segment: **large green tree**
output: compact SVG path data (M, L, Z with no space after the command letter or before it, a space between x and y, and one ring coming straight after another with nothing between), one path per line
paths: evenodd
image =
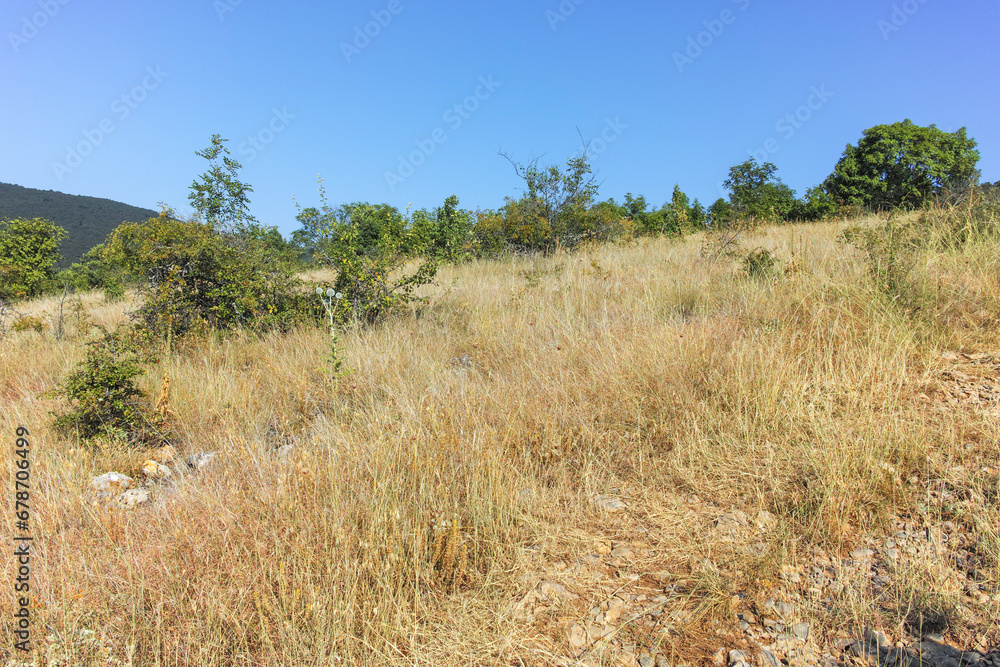
M19 218L10 220L0 220L0 299L17 299L34 297L43 290L53 274L53 267L60 259L59 244L66 234L64 229L43 218Z
M934 125L922 127L907 120L899 123L875 126L865 131L857 145L848 145L833 172L824 185L835 201L843 205L858 206L874 209L913 208L921 206L930 199L948 189L963 188L976 183L979 175L976 165L980 157L976 141L967 136L965 127L951 133L942 131Z

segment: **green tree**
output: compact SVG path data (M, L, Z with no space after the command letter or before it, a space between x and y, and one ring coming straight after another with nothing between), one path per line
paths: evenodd
M805 194L802 199L797 199L787 217L793 220L812 221L821 220L836 213L837 207L831 195L821 186L816 186L806 190Z
M688 229L690 226L690 220L691 216L689 200L688 196L680 189L679 184L675 184L673 189L670 206L671 213L676 222L678 229Z
M508 200L504 208L510 231L509 239L516 245L547 252L552 250L557 243L572 247L588 236L591 225L586 214L598 194L598 187L584 149L581 155L568 159L564 172L554 165L539 167L537 159L527 164L516 163L508 154L501 153L513 166L518 176L524 180L526 188L519 200Z
M325 191L320 184L322 207L301 210L298 218L304 227L292 235L296 242L311 249L313 261L318 265L328 267L336 273L332 289L344 295L333 315L341 322L350 318L369 324L375 323L397 306L421 299L413 293L416 288L433 282L438 266L437 257L427 257L411 271L405 271L412 235L405 233L405 221L395 208L386 204L355 203L334 208L328 204Z
M459 260L463 255L466 243L473 223L472 214L468 211L458 208L459 200L456 195L451 195L445 201L443 206L437 209L435 229L430 250L446 261L453 262Z
M730 199L735 215L761 221L773 221L785 219L794 206L795 192L775 176L777 168L774 164L767 162L759 165L754 157L746 161L729 169L729 177L722 183L730 191Z
M0 298L12 300L35 297L46 288L53 275L53 266L60 261L59 244L66 234L64 229L43 218L17 218L10 220L0 220Z
M980 157L976 141L968 136L964 127L953 133L944 132L933 125L926 127L918 126L908 119L900 123L875 126L866 130L856 146L848 145L830 177L825 182L826 189L837 203L849 206L859 206L877 210L920 207L932 198L949 189L960 189L976 184L979 174L976 165Z
M235 161L224 144L227 140L216 134L211 137L211 146L202 151L196 151L196 155L204 158L210 162L209 170L192 182L188 199L200 217L217 231L238 232L257 221L249 212L249 195L253 190L251 186L240 181L237 173L242 167L239 162Z
M706 219L707 225L714 229L718 229L727 225L733 220L734 214L732 205L723 198L718 198L709 208L707 212Z
M700 230L705 226L706 216L706 212L704 207L696 197L691 207L691 227L695 230Z

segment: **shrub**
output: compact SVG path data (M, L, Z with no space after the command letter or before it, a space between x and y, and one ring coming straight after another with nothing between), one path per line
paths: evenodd
M853 226L844 230L839 238L841 242L855 247L864 253L869 274L877 291L907 310L916 308L919 300L917 287L910 279L910 274L917 261L917 251L926 246L928 239L926 226L916 222L901 222L889 215L882 224L870 227Z
M31 330L41 334L48 326L46 322L37 316L27 315L22 315L12 322L11 328L16 332L21 332Z
M146 297L137 314L150 330L160 334L182 335L194 329L213 327L223 329L251 325L262 328L285 327L311 311L306 296L297 291L299 281L293 276L289 267L278 260L265 244L256 242L252 236L218 234L210 225L195 221L179 221L165 211L159 216L142 223L124 223L113 232L101 256L109 264L120 267L133 277L142 279Z
M145 393L137 387L135 380L144 374L143 363L152 363L156 359L142 352L144 342L133 332L105 332L103 337L89 344L86 357L54 393L72 402L71 410L55 418L54 425L62 433L75 433L80 439L87 440L102 437L133 443L144 442L148 444L156 439Z
M762 278L770 276L775 273L779 261L767 248L758 248L745 254L742 259L743 270L745 274L752 278Z
M334 209L327 203L325 193L321 185L322 207L301 210L298 218L304 227L293 235L311 253L314 264L331 268L337 273L332 289L343 295L343 306L338 308L337 317L340 321L350 318L368 324L376 323L397 306L417 299L414 289L433 282L439 263L436 257L424 258L411 270L405 270L408 258L408 238L394 232L373 236L370 228L360 223L364 216L376 211L383 211L377 215L387 215L386 207L360 204Z

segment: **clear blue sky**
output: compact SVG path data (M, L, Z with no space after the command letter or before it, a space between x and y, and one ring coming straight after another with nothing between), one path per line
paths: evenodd
M603 199L631 192L658 206L670 197L674 183L707 205L719 197L728 169L753 153L778 165L778 175L799 194L827 177L847 143L855 143L867 127L906 119L952 131L964 125L979 144L983 180L1000 180L999 3L992 0L684 1L512 0L502 3L414 0L313 1L175 0L170 2L55 0L4 0L0 23L0 182L114 199L151 208L164 201L186 215L188 187L208 164L194 152L206 147L213 132L223 135L253 188L252 213L287 234L297 227L293 197L305 206L318 204L317 177L322 174L331 204L366 201L432 208L454 193L465 208L495 208L520 191L517 176L497 151L561 164L580 147L577 127L591 143Z

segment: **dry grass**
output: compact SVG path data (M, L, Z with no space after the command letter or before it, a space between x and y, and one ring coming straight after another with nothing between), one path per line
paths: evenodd
M916 398L942 367L941 350L999 350L1000 256L995 245L922 255L914 275L933 297L920 314L907 315L878 295L858 254L836 242L843 223L769 229L744 243L769 248L782 262L776 279L750 280L729 259L710 263L699 254L701 239L644 241L569 255L443 268L428 308L396 316L380 327L347 331L340 339L350 376L331 382L320 370L330 342L322 325L286 334L191 342L143 380L152 398L168 373L181 454L218 450L216 464L178 479L172 491L131 512L110 512L93 502L89 479L110 469L136 475L144 456L110 447L85 452L48 429L56 402L42 398L83 356L78 330L10 333L0 346L0 430L9 444L17 423L32 430L34 639L44 647L47 626L55 632L49 655L68 650L75 665L124 665L547 664L569 653L560 632L576 609L538 624L518 619L514 605L534 583L604 540L642 545L627 573L671 572L678 631L659 640L665 648L714 651L719 622L739 603L771 597L783 570L817 548L843 554L864 535L890 533L892 518L917 512L920 491L903 480L948 478L956 467L973 472L996 462L1000 427L995 415L965 410L943 412ZM967 475L958 481L992 497L971 520L982 528L994 589L998 579L1000 507L987 479ZM750 540L727 540L711 529L715 518L732 509L773 512L779 524ZM850 598L820 619L832 628L871 621L870 597ZM125 317L126 303L108 305L89 294L83 302L89 320L110 327ZM614 516L597 510L591 498L616 489L630 509ZM58 304L51 299L28 304L22 311L52 315ZM6 491L0 523L12 535L12 492ZM578 591L606 594L602 583L566 579ZM448 359L467 353L473 367L453 368ZM289 461L274 456L276 446L296 444ZM6 619L14 597L8 586L0 596ZM14 470L10 445L0 455L4 470ZM12 559L3 559L3 580L12 580Z

